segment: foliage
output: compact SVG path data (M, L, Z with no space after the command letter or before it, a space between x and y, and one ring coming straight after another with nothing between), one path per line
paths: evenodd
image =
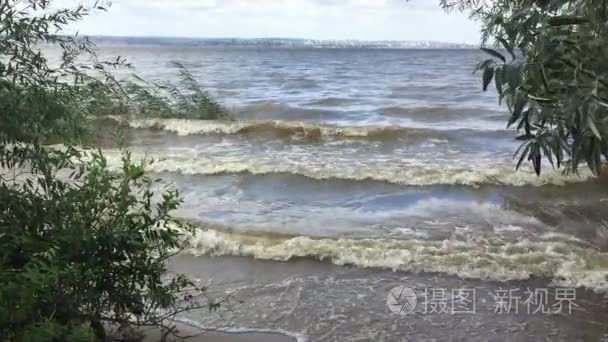
M134 80L128 82L126 86L127 102L132 104L125 113L132 114L142 114L147 116L154 115L162 117L169 117L203 119L228 119L229 117L226 110L218 103L211 98L185 66L177 61L172 64L178 71L180 80L177 84L167 83L160 84L148 82L134 74Z
M505 101L512 116L507 125L516 127L521 134L516 138L524 143L518 151L518 169L525 160L532 162L536 173L541 174L542 159L546 159L555 167L567 166L569 170L576 171L581 163L586 163L595 174L602 172L602 164L608 157L608 62L605 57L608 53L608 5L606 0L498 0L494 1L472 0L442 0L444 8L470 9L472 18L480 19L483 25L483 43L493 40L500 49L482 48L491 58L482 62L477 69L483 71L483 87L485 91L493 81L498 92L500 101Z
M49 4L44 1L21 1L1 0L0 5L0 96L3 100L0 104L0 138L3 145L17 141L36 143L50 136L64 136L76 139L82 138L86 132L81 124L85 119L86 112L77 110L79 101L79 86L86 82L95 85L101 89L106 88L102 82L88 77L83 68L74 62L82 55L94 56L91 49L92 45L88 40L75 37L54 35L52 31L55 27L79 20L89 12L82 7L72 11L62 10L47 12ZM41 43L59 45L63 52L61 65L55 68L50 66L47 60L34 46ZM60 77L73 80L75 84L57 81ZM95 60L93 67L103 69L105 65Z
M81 89L83 98L88 99L86 111L93 115L136 115L148 117L183 118L207 120L214 119L230 119L228 112L206 92L186 67L177 61L171 64L178 70L178 83L165 82L161 83L155 83L147 81L136 74L131 74L129 78L115 82L119 91L103 92L99 93L100 84L93 82L89 83ZM114 79L112 73L104 73L103 78L110 80ZM121 67L131 67L122 63Z
M6 340L38 341L56 339L64 340L72 333L87 340L105 335L103 324L108 322L121 326L132 324L150 324L151 317L157 317L159 310L171 308L187 294L182 291L193 286L185 277L177 276L162 282L166 270L165 262L177 251L186 226L172 219L170 213L181 203L176 192L170 189L157 200L152 189L153 181L144 174L144 165L131 162L128 152L124 156L122 172L118 173L109 172L105 158L98 152L91 153L80 165L67 164L66 158L81 158L77 150L53 151L38 149L36 153L40 168L35 177L18 177L10 182L6 180L0 185L0 211L2 215L0 246L0 280L0 320L3 324L1 336ZM73 171L68 184L58 173L62 171L53 161L60 161ZM91 330L82 330L84 325L90 325Z
M88 123L91 114L123 108L144 108L153 109L152 99L139 99L129 91L130 85L113 77L113 69L126 66L124 60L101 61L95 56L92 43L83 37L59 35L66 26L80 19L92 10L106 10L99 2L88 8L54 9L49 0L0 0L0 160L0 341L85 341L105 339L108 326L119 327L124 334L134 326L160 326L173 331L166 323L175 313L202 306L192 295L202 292L181 275L171 276L166 273L166 260L179 250L180 242L193 228L172 218L171 213L180 203L179 194L170 188L155 194L156 184L145 174L145 162L135 163L125 151L120 172L112 172L100 151L84 153L72 146L86 139L90 130ZM195 89L193 80L188 78L191 94L182 97L191 101L188 106L171 103L169 110L203 110L207 104L219 114L219 106L210 100L205 102L206 93ZM61 50L61 61L54 67L40 51L40 46L57 45ZM64 148L50 148L47 143L59 139L64 144Z

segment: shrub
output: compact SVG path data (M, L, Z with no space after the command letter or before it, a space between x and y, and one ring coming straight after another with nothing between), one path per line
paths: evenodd
M471 9L471 17L481 20L483 28L483 44L493 40L500 49L482 48L491 58L482 62L478 68L483 71L483 89L487 90L490 83L494 82L501 101L505 101L512 116L507 125L517 127L522 145L518 151L518 168L525 161L531 162L536 172L540 175L542 167L541 159L545 159L558 168L564 166L575 172L581 163L586 163L595 174L599 174L608 155L608 63L605 58L608 54L608 6L606 0L524 0L520 1L500 0L493 1L475 0L441 0L445 8Z
M65 26L79 20L93 10L106 10L99 2L89 8L53 9L49 0L0 0L0 146L0 339L7 341L40 341L105 340L109 326L126 333L134 326L161 326L168 332L176 332L166 321L178 312L209 305L193 300L203 289L197 288L183 275L167 275L166 260L179 251L180 242L193 228L172 218L171 213L180 203L178 193L170 188L159 194L153 191L155 182L145 174L145 162L133 162L128 152L124 153L121 172L111 172L101 151L85 152L72 147L88 138L90 113L122 107L131 108L138 105L125 91L126 85L112 77L112 69L125 65L123 60L101 61L95 56L92 43L85 38L58 35ZM39 49L45 44L56 44L63 51L61 63L53 68ZM58 141L63 142L64 148L51 148L46 144ZM192 95L193 103L203 98L203 93Z

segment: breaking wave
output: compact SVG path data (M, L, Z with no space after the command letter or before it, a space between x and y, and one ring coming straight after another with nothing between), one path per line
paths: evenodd
M598 291L608 291L608 254L592 248L574 237L551 234L542 235L537 241L523 240L516 242L508 242L483 238L463 241L451 240L439 241L375 239L317 239L301 236L290 237L288 236L235 233L231 233L214 230L201 230L188 239L186 251L195 255L224 256L243 256L266 260L288 261L294 258L311 258L339 265L351 265L364 268L384 268L396 271L442 273L467 278L498 281L521 280L536 276L550 278L562 286L585 287Z
M567 175L555 170L546 170L541 176L537 176L533 171L524 169L516 171L511 163L500 163L493 160L484 162L478 161L473 164L460 164L445 165L402 159L397 163L387 163L380 165L369 164L337 163L320 160L290 160L221 156L204 156L190 157L154 155L133 155L137 158L151 160L148 170L155 172L166 172L190 175L212 175L246 173L255 175L274 174L291 174L318 180L326 180L335 179L357 181L378 181L409 186L451 185L479 186L485 184L520 186L562 185L589 180L594 176L587 170L581 170L578 175ZM106 150L105 154L111 165L121 166L120 152Z
M279 137L300 137L314 140L327 139L362 139L375 140L416 139L422 140L431 139L446 139L455 137L455 131L397 126L347 126L310 123L294 121L270 120L235 121L192 120L186 119L135 119L128 122L129 127L137 129L158 129L173 133L181 136L218 134L223 135L239 135L250 136L269 135ZM462 129L458 132L469 132L477 136L482 135L497 136L506 135L509 131L496 131L492 130L484 131ZM121 120L115 116L114 120Z

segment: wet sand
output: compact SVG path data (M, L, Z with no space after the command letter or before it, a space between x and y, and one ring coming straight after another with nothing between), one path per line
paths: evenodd
M521 298L518 311L498 314L488 293L501 289L553 289L550 280L540 278L517 281L501 282L462 279L440 274L409 274L385 270L342 267L306 259L293 260L288 263L256 260L239 257L226 257L214 258L183 255L174 259L170 266L173 271L188 273L192 277L209 286L210 290L219 296L227 291L235 299L231 305L218 313L201 312L191 313L184 319L198 322L202 327L224 331L276 331L278 334L202 334L197 341L294 341L331 341L354 340L397 341L580 341L601 341L608 336L608 296L583 289L576 289L576 306L572 313L527 314ZM422 313L420 305L413 314L402 316L391 313L386 304L389 291L400 284L415 288L477 289L477 307L475 313L463 315L446 313L436 314ZM549 297L549 306L556 303ZM279 332L290 332L283 336Z
M194 342L295 342L296 340L285 335L268 333L225 333L209 331L203 331L197 328L183 324L177 324L177 327L180 333L180 336L189 336L183 340ZM148 330L144 342L154 342L161 341L160 331Z

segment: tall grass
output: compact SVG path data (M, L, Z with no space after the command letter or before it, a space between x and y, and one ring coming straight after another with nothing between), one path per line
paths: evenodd
M86 106L85 111L92 115L126 115L144 117L181 118L207 120L230 119L228 111L214 99L207 92L184 65L178 62L171 63L178 71L177 82L150 82L133 72L128 79L120 80L111 74L104 74L105 83L99 83L99 77L96 77L96 81L82 86L82 104ZM101 87L111 89L111 91L99 91Z

